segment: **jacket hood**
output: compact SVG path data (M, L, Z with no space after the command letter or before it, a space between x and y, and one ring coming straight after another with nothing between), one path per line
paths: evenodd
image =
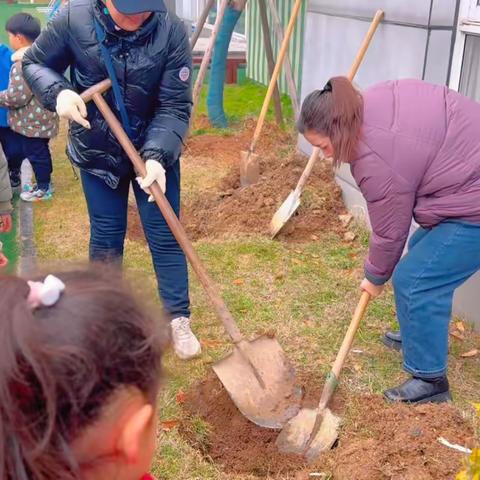
M31 47L23 47L14 52L11 57L12 62L15 62L22 61L25 54L28 50Z

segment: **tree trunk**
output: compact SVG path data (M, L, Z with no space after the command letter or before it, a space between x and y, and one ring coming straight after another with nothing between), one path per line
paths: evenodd
M232 0L228 6L215 45L211 66L209 88L207 100L208 112L209 119L213 126L220 128L226 128L228 124L224 110L223 100L224 96L224 88L226 73L229 46L234 29L245 7L247 0Z

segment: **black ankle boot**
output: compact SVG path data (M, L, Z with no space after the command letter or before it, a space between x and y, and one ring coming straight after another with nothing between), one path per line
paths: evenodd
M413 377L397 387L384 391L384 397L389 401L421 404L424 403L441 403L449 401L452 399L449 389L449 383L446 376L428 379L424 378Z
M402 348L402 341L401 336L399 331L387 331L384 335L382 339L382 343L389 348L393 349L398 352L401 352Z

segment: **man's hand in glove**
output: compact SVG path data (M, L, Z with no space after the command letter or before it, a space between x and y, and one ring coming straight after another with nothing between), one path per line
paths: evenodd
M81 97L75 92L71 90L62 90L57 98L56 111L60 118L75 122L87 129L91 128L90 124L87 119L87 108L85 103Z
M140 177L136 179L140 187L148 194L150 194L149 187L156 181L159 185L163 193L167 192L166 191L166 179L165 170L159 162L155 160L146 160L145 165L147 172L146 176L144 178ZM152 195L150 195L148 201L150 202L154 202L154 199Z

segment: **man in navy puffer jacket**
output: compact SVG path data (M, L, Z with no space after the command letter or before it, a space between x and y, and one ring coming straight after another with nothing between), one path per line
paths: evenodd
M180 205L180 158L183 139L187 133L191 109L191 83L192 61L188 37L182 22L166 10L163 0L71 0L58 13L25 56L23 64L24 75L33 92L47 108L72 121L67 151L70 159L80 170L91 223L90 258L94 261L121 261L126 230L129 186L132 182L145 234L150 248L163 302L172 322L172 334L176 353L184 360L200 354L200 344L190 329L189 316L188 274L185 257L156 205L148 202L148 187L155 181L159 182L178 216ZM78 94L108 77L118 84L121 99L116 98L112 90L104 97L123 124L132 141L146 162L147 176L137 184L131 164L93 103L85 104ZM71 84L63 75L70 66Z

